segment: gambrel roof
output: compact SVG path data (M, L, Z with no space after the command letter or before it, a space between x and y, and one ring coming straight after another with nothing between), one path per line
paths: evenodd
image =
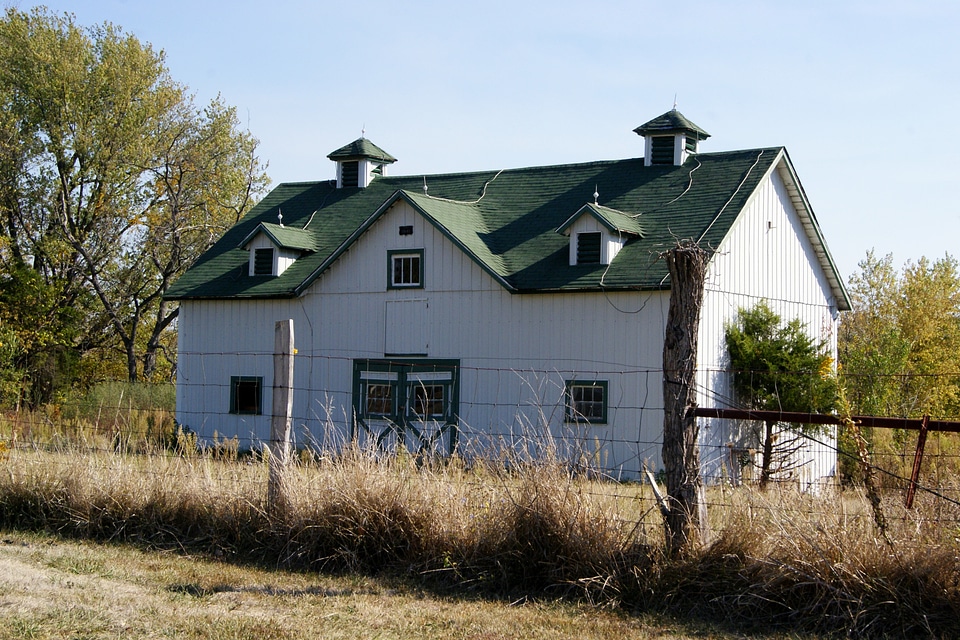
M263 298L299 296L385 212L403 199L511 293L567 291L669 289L667 266L660 253L674 247L679 239L694 239L706 248L717 248L761 181L773 171L780 172L840 308L849 308L848 297L785 149L771 148L696 154L680 166L644 166L643 158L468 173L378 177L365 188L336 188L336 180L280 184L200 258L168 291L167 299ZM240 248L259 229L275 221L282 210L284 230L296 229L300 238L312 236L314 250L296 261L276 278L248 277L248 254ZM569 265L569 239L559 232L584 212L594 215L610 229L624 230L625 244L610 264ZM594 205L593 192L599 193L598 205Z

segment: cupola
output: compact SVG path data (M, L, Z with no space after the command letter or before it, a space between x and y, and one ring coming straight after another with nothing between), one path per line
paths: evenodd
M337 163L337 188L352 187L364 188L370 184L375 177L386 175L387 166L397 161L395 158L365 138L361 137L329 154L328 158Z
M669 165L678 166L683 164L689 155L699 153L699 142L709 137L707 132L690 121L674 108L670 111L634 129L636 133L645 139L644 166L658 165Z

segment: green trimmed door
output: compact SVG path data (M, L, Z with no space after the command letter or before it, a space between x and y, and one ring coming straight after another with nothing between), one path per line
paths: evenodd
M353 402L354 416L352 436L361 446L374 446L385 451L396 451L401 447L418 456L446 456L451 454L457 446L456 418L459 410L459 360L379 360L365 359L354 361Z

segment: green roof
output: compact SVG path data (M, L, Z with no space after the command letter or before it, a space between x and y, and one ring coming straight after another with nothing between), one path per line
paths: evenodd
M405 200L510 292L529 292L669 288L668 269L660 253L675 246L679 239L695 239L707 248L717 248L761 180L779 162L790 162L782 147L696 155L681 166L645 166L642 158L470 173L378 177L366 188L337 189L335 181L280 184L200 258L167 292L168 299L291 297L302 293L396 202ZM592 198L595 190L605 195L602 205L589 204L586 210L612 228L631 232L625 243L610 265L569 265L569 239L557 233ZM282 275L272 278L248 276L248 253L239 247L259 229L269 230L276 242L306 248L310 236L315 250L297 259ZM824 265L842 307L847 295L824 247ZM272 224L282 209L284 228Z
M255 236L261 232L268 236L275 245L281 248L310 252L316 251L316 239L312 232L306 230L270 223L262 222L239 244L240 248L244 248Z
M688 132L697 134L698 139L703 140L711 136L704 130L695 124L684 116L674 108L674 109L638 127L633 131L642 136L650 134L666 134L676 132Z
M385 162L392 163L396 161L394 157L365 138L360 138L334 151L327 156L331 160L346 160L364 158L371 158Z

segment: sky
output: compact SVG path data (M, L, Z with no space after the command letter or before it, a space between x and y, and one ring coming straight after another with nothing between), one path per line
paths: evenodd
M333 179L336 168L326 155L363 135L398 159L390 174L413 175L583 162L643 156L642 139L631 130L676 106L682 114L712 135L701 146L701 152L786 146L841 274L847 280L871 249L877 256L893 255L895 264L960 255L960 139L960 3L950 0L807 0L803 2L695 0L680 3L640 0L488 0L484 2L353 0L337 2L231 1L51 0L43 4L55 13L70 12L85 27L110 22L164 53L172 78L189 87L201 105L220 95L260 142L259 153L274 183ZM35 3L6 0L3 6L29 10Z

